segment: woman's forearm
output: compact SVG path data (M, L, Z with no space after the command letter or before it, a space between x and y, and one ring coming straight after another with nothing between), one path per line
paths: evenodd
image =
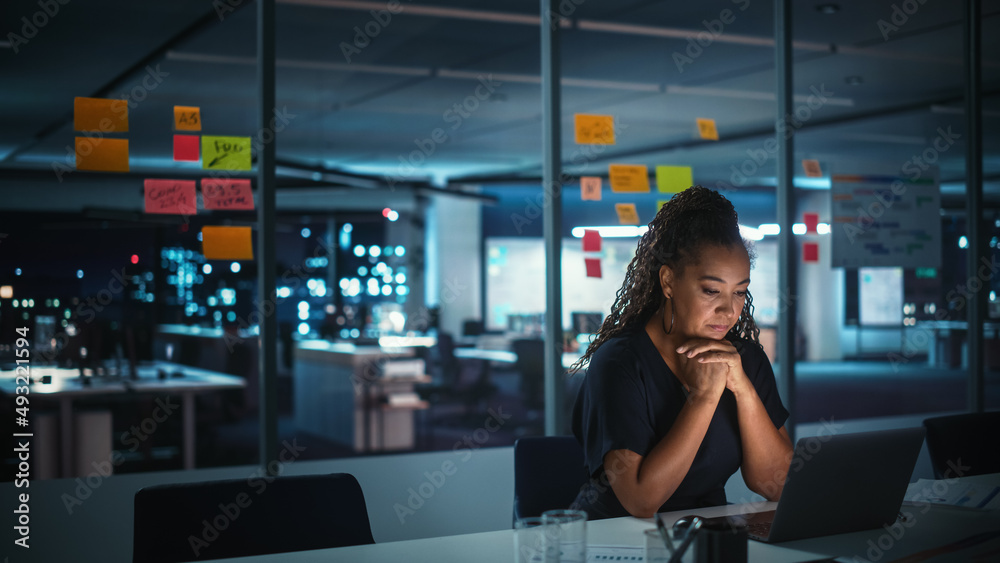
M741 469L744 480L750 489L770 500L777 500L780 496L791 460L792 446L786 432L775 427L753 386L748 384L742 393L737 394L737 413L740 430L743 453Z

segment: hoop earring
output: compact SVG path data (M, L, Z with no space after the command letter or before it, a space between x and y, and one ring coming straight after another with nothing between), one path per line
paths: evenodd
M674 309L673 300L670 298L667 299L670 301L671 307L671 318L670 325L669 329L664 327L664 334L669 335L672 331L674 320ZM663 324L661 320L661 326L664 326L664 322Z

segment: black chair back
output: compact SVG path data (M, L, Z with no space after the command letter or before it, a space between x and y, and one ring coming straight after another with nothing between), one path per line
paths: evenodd
M357 480L350 474L341 473L325 475L262 477L146 487L135 494L133 563L173 563L339 547L374 543L363 493Z
M1000 472L1000 411L975 413L929 418L923 421L926 432L926 441L936 479L941 479L977 475Z
M546 510L569 507L575 499L580 489L587 481L589 476L585 467L583 448L573 436L550 436L548 437L527 437L518 439L514 446L514 519L531 516L539 516Z

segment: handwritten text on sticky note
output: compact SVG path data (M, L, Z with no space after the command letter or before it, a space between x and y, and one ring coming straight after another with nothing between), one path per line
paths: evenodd
M204 169L245 170L251 170L251 137L244 137L202 136L202 164Z
M602 144L611 145L615 144L615 136L613 116L607 115L574 114L575 134L575 142L578 144Z
M649 192L650 190L648 175L648 168L644 165L611 164L609 167L609 175L612 192Z
M254 202L250 179L223 179L203 178L201 184L204 208L214 210L254 210Z
M145 179L144 187L145 213L180 214L188 215L197 213L197 206L195 181L189 180Z

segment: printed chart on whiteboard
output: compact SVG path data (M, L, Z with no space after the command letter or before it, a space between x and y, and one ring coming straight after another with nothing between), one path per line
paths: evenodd
M831 267L899 267L906 268L929 267L939 268L941 264L941 238L940 193L937 170L930 169L921 175L904 177L897 175L858 175L836 174L831 176Z

